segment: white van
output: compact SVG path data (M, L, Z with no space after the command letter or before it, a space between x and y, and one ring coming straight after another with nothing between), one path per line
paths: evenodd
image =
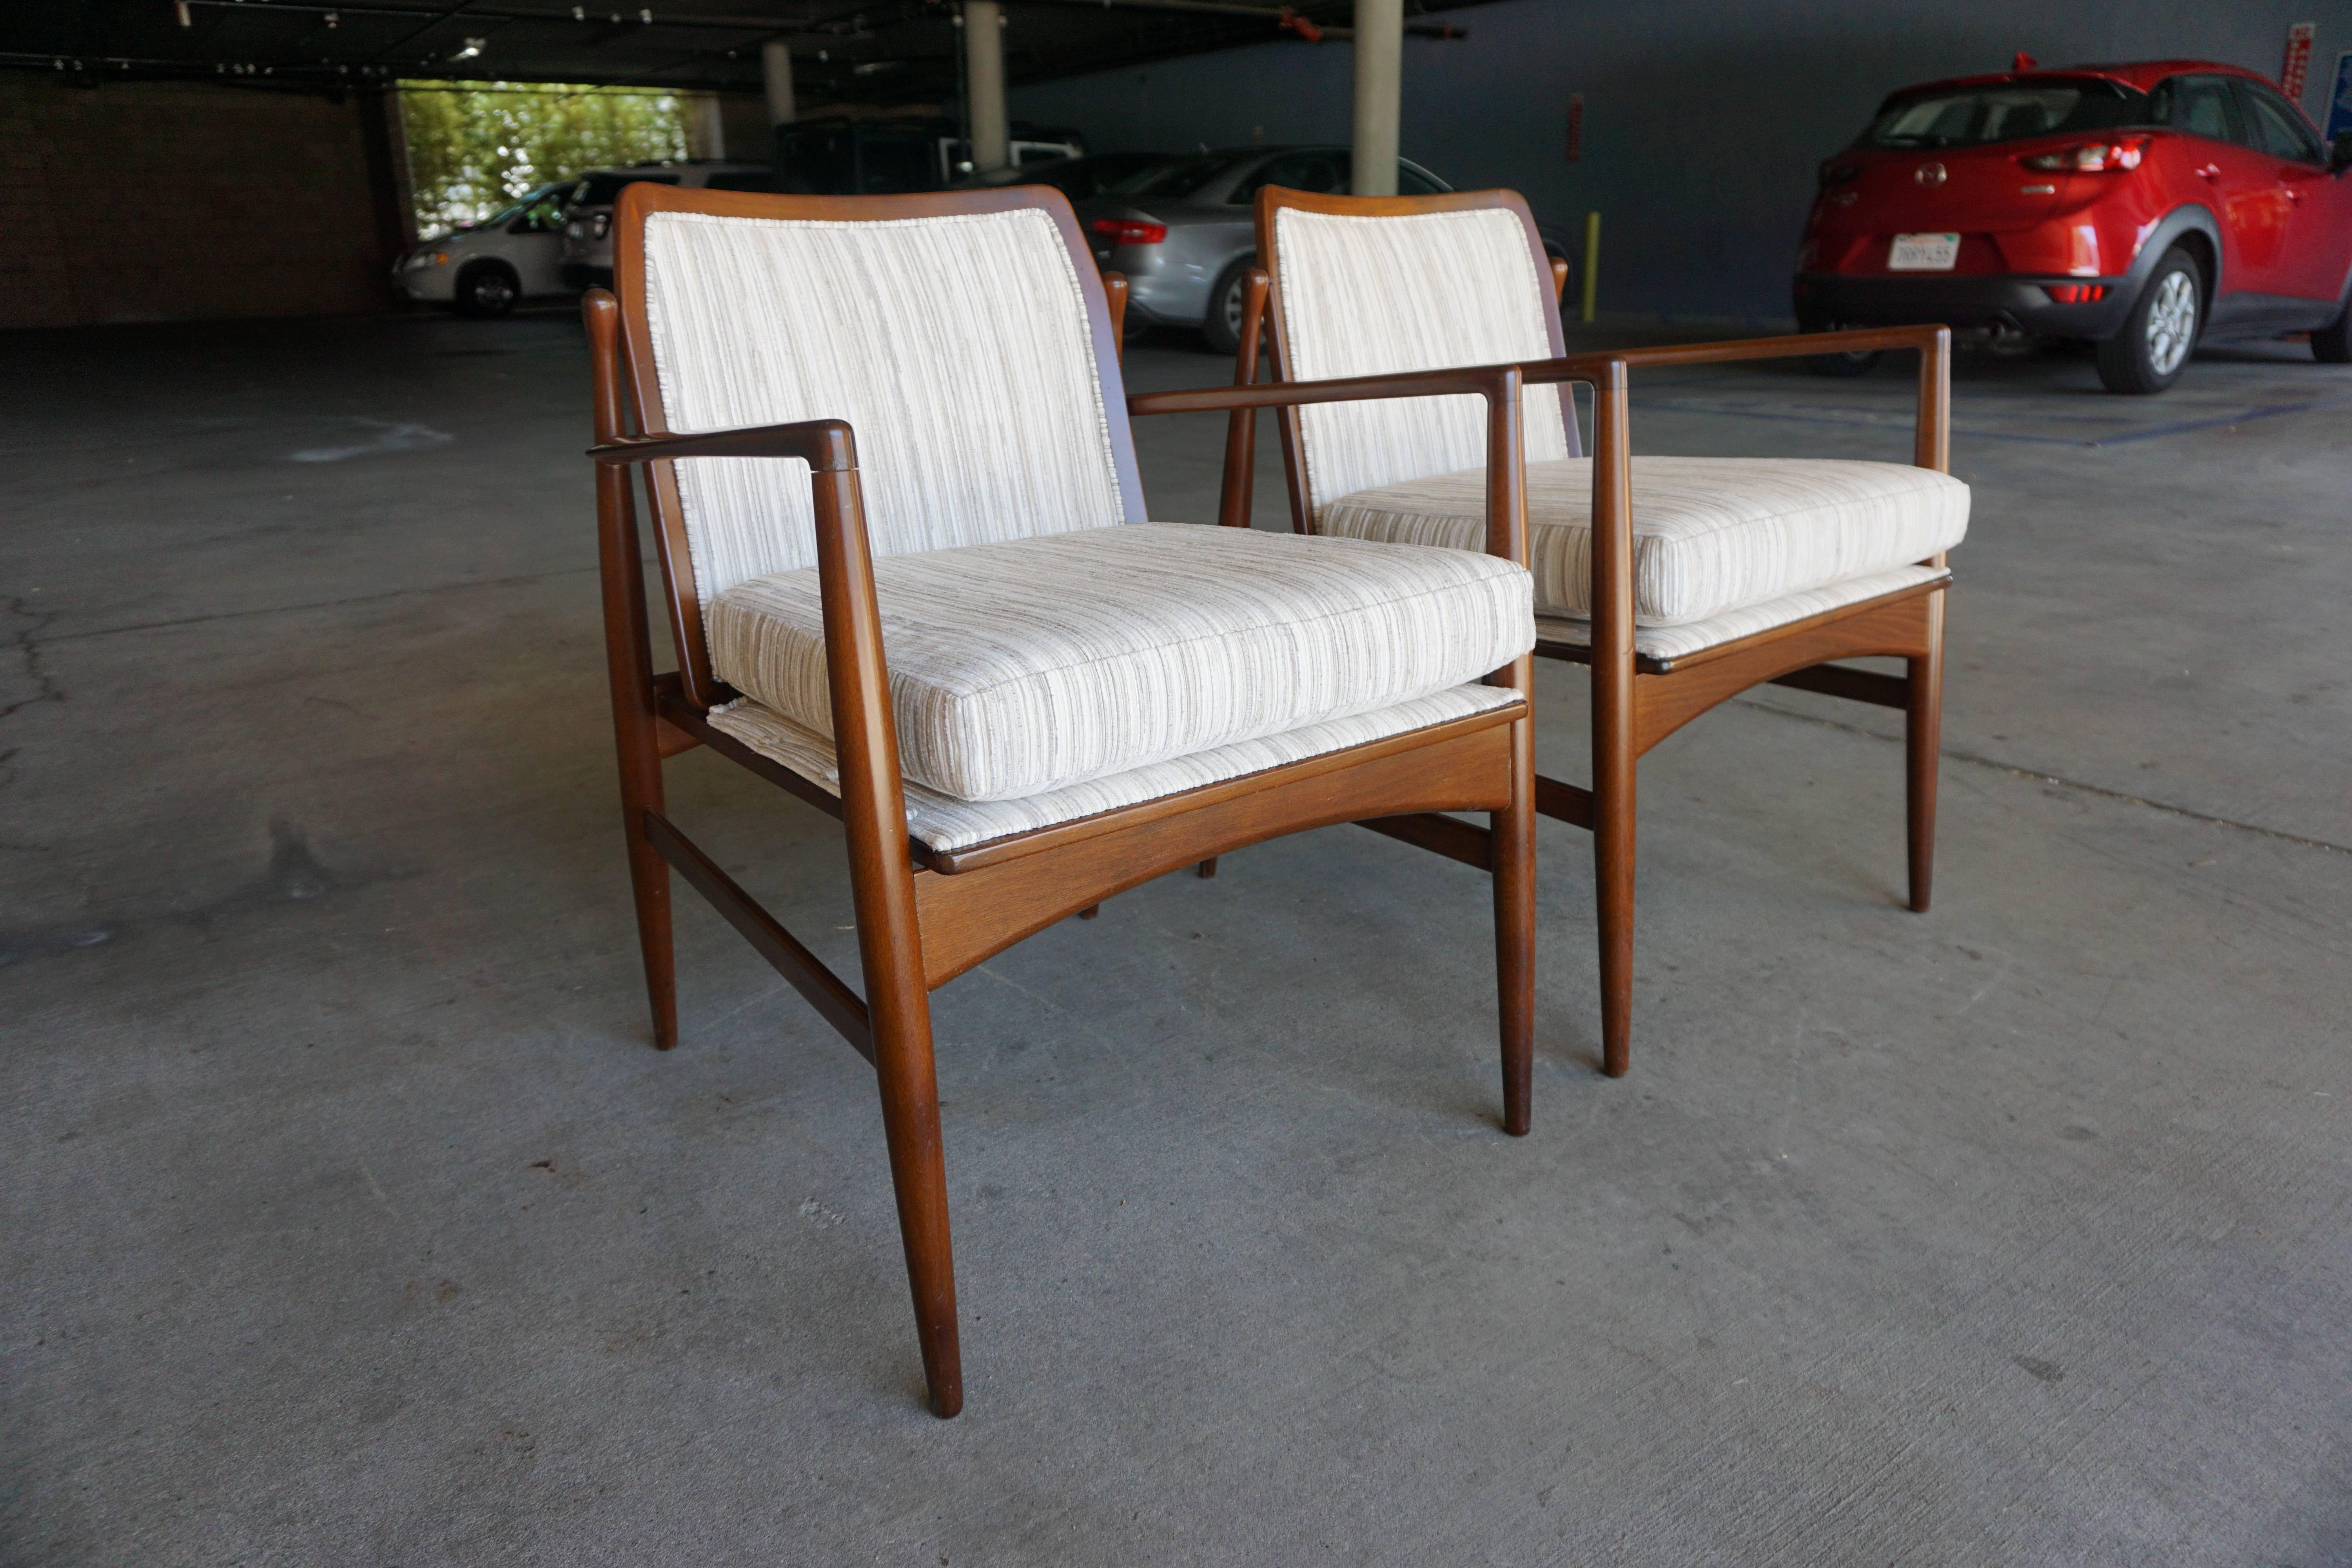
M562 271L562 232L568 196L577 182L567 180L534 189L510 206L483 221L428 238L396 259L393 270L395 286L410 300L448 306L463 315L493 316L507 313L522 298L566 292Z
M690 188L763 192L772 188L769 165L713 161L660 163L589 172L570 184L560 274L564 286L574 290L611 286L613 267L610 231L612 207L620 191L631 183L646 183Z

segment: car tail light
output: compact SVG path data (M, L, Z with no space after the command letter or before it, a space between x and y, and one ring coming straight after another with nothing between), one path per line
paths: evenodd
M2086 173L2135 169L2140 164L2148 138L2141 137L2088 143L2060 152L2029 156L2020 160L2025 167L2041 172L2065 172Z
M1857 164L1825 162L1817 169L1817 176L1820 186L1825 189L1857 178L1861 171Z
M2103 299L2106 291L2105 286L2092 284L2068 284L2064 285L2044 285L2044 291L2053 302L2064 304L2095 302Z
M1163 224L1137 220L1101 218L1094 221L1090 226L1094 233L1108 237L1117 245L1129 246L1155 245L1166 240L1167 227Z

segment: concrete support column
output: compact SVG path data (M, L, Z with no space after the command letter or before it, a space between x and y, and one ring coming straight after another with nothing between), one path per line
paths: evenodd
M762 47L761 58L768 120L772 127L790 123L797 118L789 43L780 39L768 41Z
M698 159L723 159L728 155L719 99L714 94L698 94L689 98L687 122L687 135L689 157Z
M1400 151L1401 89L1403 0L1355 0L1352 148L1352 193L1363 196L1393 196L1397 191L1397 165Z
M999 0L964 0L963 10L967 68L966 81L973 163L977 174L1004 169L1011 163L1003 65L1003 9Z

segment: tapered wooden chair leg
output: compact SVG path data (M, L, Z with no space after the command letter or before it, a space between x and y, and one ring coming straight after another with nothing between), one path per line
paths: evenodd
M963 1397L943 1149L927 1002L911 1010L915 1016L892 1026L877 1019L876 1056L888 1152L929 1404L934 1414L944 1418L959 1414Z
M1929 651L1927 657L1909 659L1906 722L1906 816L1910 910L1926 913L1931 901L1940 747L1940 728L1943 593L1931 595Z
M1629 704L1615 712L1595 713L1593 830L1604 1074L1619 1078L1629 1070L1633 947L1636 822L1636 773Z
M628 856L642 954L656 1047L663 1050L674 1049L678 1038L675 957L672 921L670 868L648 837L645 823L647 809L659 809L658 795L650 806L629 802L627 828ZM625 802L631 792L625 788Z
M1490 816L1505 1131L1515 1136L1526 1135L1531 1126L1531 1081L1534 1030L1535 837L1532 722L1524 720L1511 726L1515 794L1510 806Z

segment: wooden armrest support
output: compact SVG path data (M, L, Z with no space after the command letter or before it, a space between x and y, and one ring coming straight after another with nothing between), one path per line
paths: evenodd
M1910 350L1930 354L1949 350L1949 328L1933 325L1841 330L1836 331L1598 352L1522 365L1528 384L1600 381L1612 363L1630 369L1811 356L1832 353Z
M854 472L857 468L852 427L835 418L724 431L631 437L616 437L590 448L587 454L600 464L625 464L687 458L796 458L807 462L814 472Z

